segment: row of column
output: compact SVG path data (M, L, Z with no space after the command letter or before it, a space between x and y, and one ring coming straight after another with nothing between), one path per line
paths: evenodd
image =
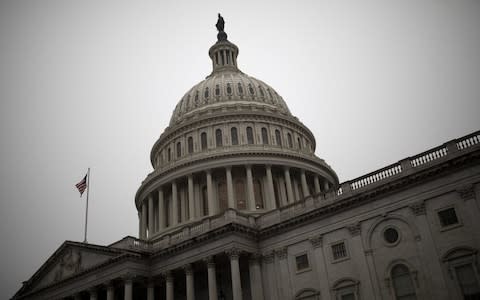
M259 255L252 255L249 260L249 269L250 281L252 300L263 300L263 288L260 264L259 261ZM231 281L233 300L242 300L242 291L239 258L239 251L236 249L231 249L225 253L229 256L231 273ZM208 296L208 300L218 300L216 276L216 265L213 257L211 256L204 260L207 266ZM195 283L194 272L191 264L187 264L183 268L185 274L186 290L186 300L195 300ZM163 274L165 281L165 300L174 300L174 278L172 272L168 271ZM132 279L126 279L124 285L124 300L132 300L133 296L133 283ZM149 281L147 288L147 300L154 300L155 296L154 281ZM115 300L115 289L111 283L107 285L107 300ZM97 300L97 289L89 289L90 300ZM81 300L80 294L76 294L74 297L75 300Z
M167 227L166 221L168 213L169 226L174 226L179 223L178 216L178 187L176 181L172 181L171 185L172 203L172 213L167 212L163 187L158 188L158 220L159 222L158 231L161 231ZM156 232L155 223L155 214L154 195L150 194L147 201L142 202L141 211L139 214L140 228L139 235L141 239L147 239L147 227L149 238ZM295 199L299 199L297 186L292 184L292 181L289 167L284 167L284 172L281 185L285 186L286 192L282 206L295 202ZM277 208L271 165L265 165L266 184L265 195L266 206L269 210ZM218 208L218 203L215 203L212 175L212 170L205 170L208 210L208 215L211 216L219 213ZM255 211L256 207L252 169L252 165L245 165L247 204L248 210ZM194 194L194 185L193 174L187 175L188 215L188 221L192 221L195 217ZM232 167L228 165L225 169L227 192L227 202L228 208L235 208L234 189L232 175ZM313 175L314 188L315 194L328 190L329 184L326 180L322 180L323 188L321 187L319 175ZM310 190L308 186L305 171L301 168L300 173L301 186L303 198L310 196Z

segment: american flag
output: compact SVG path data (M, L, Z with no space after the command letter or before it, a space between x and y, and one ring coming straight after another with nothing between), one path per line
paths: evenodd
M81 197L83 193L87 187L87 175L85 175L85 176L80 182L75 185L78 190L78 192L79 190Z

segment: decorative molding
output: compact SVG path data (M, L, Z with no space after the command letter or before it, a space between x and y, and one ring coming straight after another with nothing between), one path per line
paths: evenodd
M281 247L283 248L279 248L275 250L275 252L276 256L280 259L285 259L287 258L288 250L287 252L287 247Z
M365 256L372 256L373 254L373 249L368 249L364 251Z
M263 261L268 264L273 263L274 259L275 253L272 249L271 251L263 253Z
M311 243L314 248L318 248L323 246L323 235L319 235L312 237L309 239Z
M351 224L346 226L346 227L352 236L357 236L361 234L361 226L360 222L356 222L358 223Z
M208 268L215 267L215 263L214 256L208 256L202 260L207 264L207 266Z
M191 264L189 263L187 264L182 267L184 271L186 274L187 275L192 275L193 273L193 268Z
M225 252L229 257L231 260L234 259L238 259L241 253L241 252L238 248L234 247L232 248L225 251Z
M410 209L411 209L415 216L424 215L426 214L426 210L425 203L424 201L420 201L409 205Z
M473 185L469 185L457 189L457 191L460 196L463 200L475 199L475 190Z
M262 258L262 256L260 253L256 252L253 252L255 253L251 253L249 257L249 264L256 265L254 264L259 264Z

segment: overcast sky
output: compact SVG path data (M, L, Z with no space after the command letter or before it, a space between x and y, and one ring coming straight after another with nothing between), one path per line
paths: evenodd
M206 77L212 71L207 49L216 41L215 25L218 11L223 14L229 39L240 48L238 63L241 70L270 84L285 99L291 110L316 136L317 154L333 167L342 182L351 179L480 129L480 1L421 1L417 0L395 1L216 1L89 1L42 0L0 1L0 273L0 298L9 298L65 240L83 241L85 198L80 199L74 186L85 174L88 167L92 167L89 221L89 242L105 245L129 235L138 235L138 221L134 203L134 195L141 182L152 169L149 160L149 150L167 125L175 105L189 88Z

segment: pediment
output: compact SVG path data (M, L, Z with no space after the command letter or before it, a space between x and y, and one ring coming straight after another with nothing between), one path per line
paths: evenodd
M65 279L98 265L102 264L115 257L122 254L122 251L102 246L72 242L65 242L30 279L28 290L32 291L47 286Z

